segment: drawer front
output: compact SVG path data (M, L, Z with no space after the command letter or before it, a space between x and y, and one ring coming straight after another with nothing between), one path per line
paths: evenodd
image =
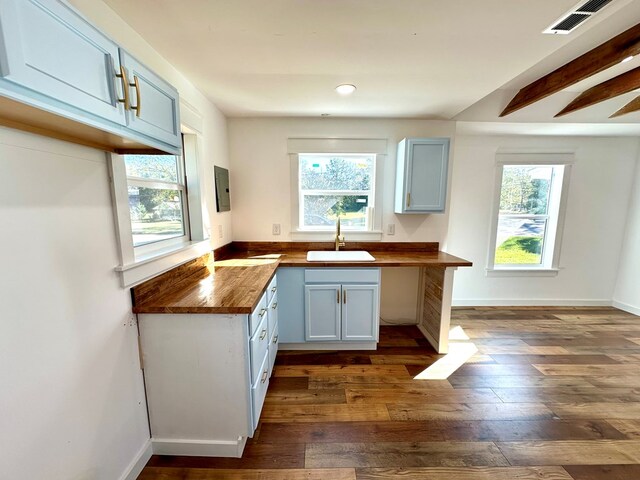
M250 336L253 336L259 325L267 316L267 305L266 294L263 294L257 306L253 312L249 317L249 326Z
M307 268L305 271L305 283L380 283L380 268L357 268L351 269L327 268L311 269Z
M267 351L265 354L260 365L260 373L257 378L252 387L252 405L253 431L257 427L260 415L264 402L269 382L269 356Z
M269 285L266 292L267 294L267 302L270 303L277 292L277 275L274 275L274 276Z
M272 375L275 362L276 356L279 346L278 341L279 341L278 332L278 327L276 324L275 330L272 335L271 340L269 344L269 378Z
M277 326L278 322L278 297L276 293L272 299L268 311L268 317L269 335L270 339L273 335L274 330Z
M252 384L257 380L260 373L260 369L261 363L268 349L270 338L271 338L268 333L268 322L266 314L259 325L250 341L251 362Z

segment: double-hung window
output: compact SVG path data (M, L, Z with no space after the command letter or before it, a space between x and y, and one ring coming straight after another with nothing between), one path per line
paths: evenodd
M133 244L136 255L182 243L188 241L188 221L184 167L182 156L166 155L124 155L124 163L126 167L128 199Z
M301 229L310 230L332 230L339 216L344 230L365 231L373 229L373 210L375 198L375 188L376 154L335 154L299 153L298 158L298 205L298 224Z
M552 271L557 269L559 260L559 247L562 225L565 198L568 185L568 174L569 166L565 163L504 163L498 162L498 189L496 202L497 210L494 214L493 233L489 262L489 270L498 271L520 271L527 270Z

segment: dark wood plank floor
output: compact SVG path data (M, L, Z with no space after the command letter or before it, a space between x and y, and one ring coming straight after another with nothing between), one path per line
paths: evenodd
M612 308L527 308L458 308L453 311L452 326L460 326L468 338L454 343L474 344L478 351L446 379L421 380L413 379L441 359L426 342L416 327L382 327L379 348L371 352L279 352L257 434L247 445L242 459L153 456L138 480L238 480L376 480L380 479L425 480L640 480L640 318ZM457 328L455 338L462 338Z

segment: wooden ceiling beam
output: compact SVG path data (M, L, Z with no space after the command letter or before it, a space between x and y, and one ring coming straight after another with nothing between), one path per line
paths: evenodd
M555 115L556 118L596 104L640 88L640 67L636 68L593 87L587 90L581 94L562 110L562 111Z
M502 117L534 103L611 67L626 58L640 53L640 24L629 29L561 67L521 89L499 116Z
M613 118L635 112L640 110L640 97L636 97L636 98L611 115L609 118Z

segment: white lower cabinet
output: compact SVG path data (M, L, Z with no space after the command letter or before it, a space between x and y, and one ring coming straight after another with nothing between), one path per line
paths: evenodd
M378 338L379 312L379 294L380 272L378 268L360 269L330 269L307 269L305 273L304 301L305 309L305 340L311 342L328 342L345 341L376 342Z
M258 424L278 348L277 295L269 295L269 304L266 291L253 314L139 314L140 338L153 448L155 454L241 457L247 437L252 437ZM269 288L278 288L275 276Z

